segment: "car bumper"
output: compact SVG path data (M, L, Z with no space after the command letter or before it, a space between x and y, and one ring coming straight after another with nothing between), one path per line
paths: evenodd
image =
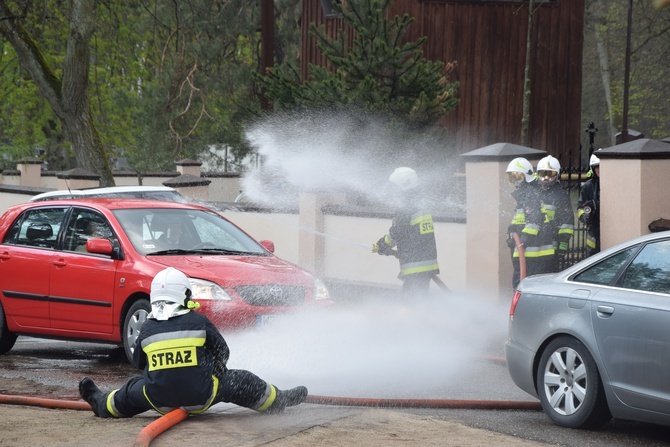
M505 353L508 371L513 381L519 388L533 396L538 397L535 387L533 367L533 360L535 356L535 352L518 343L511 339L507 339L505 346Z

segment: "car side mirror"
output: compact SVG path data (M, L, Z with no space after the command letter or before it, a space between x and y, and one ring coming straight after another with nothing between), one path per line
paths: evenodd
M273 242L269 240L261 240L260 243L265 249L271 253L274 253L275 249L275 246Z
M113 252L113 247L111 242L107 239L97 239L89 239L86 243L86 250L90 253L106 255L110 256Z

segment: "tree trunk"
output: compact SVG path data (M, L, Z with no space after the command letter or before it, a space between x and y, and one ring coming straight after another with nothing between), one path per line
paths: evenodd
M601 1L594 1L594 29L597 48L601 72L601 76L607 108L607 113L609 117L609 125L610 129L609 134L611 138L610 145L616 144L616 138L617 128L615 122L615 114L612 107L611 82L609 59L607 53L607 46L599 30L600 25L605 22L603 11L604 6Z
M36 43L23 27L21 23L22 17L12 12L6 4L5 0L0 0L0 32L14 48L21 65L29 74L41 93L49 103L66 131L79 167L98 174L101 186L114 186L114 180L109 163L92 117L88 97L89 43L95 24L95 10L97 2L88 0L71 0L71 16L70 31L63 71L63 79L58 79L42 55Z
M532 51L533 16L534 10L534 0L529 0L528 9L528 26L526 44L526 54L524 74L523 95L523 106L521 128L521 145L523 146L530 147L529 136L530 105L531 97L531 83Z

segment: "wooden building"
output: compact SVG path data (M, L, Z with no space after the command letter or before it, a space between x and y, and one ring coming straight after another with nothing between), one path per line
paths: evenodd
M429 60L456 61L457 66L450 76L450 81L460 81L459 106L444 118L443 124L456 142L456 152L462 153L498 142L521 144L524 75L528 24L528 0L394 0L389 10L390 17L406 13L415 18L406 35L410 41L425 35L424 54ZM585 0L535 0L536 9L533 16L530 117L528 146L547 151L558 158L564 166L578 163L581 134L582 53ZM341 26L341 19L331 13L333 0L303 0L301 67L303 78L307 73L307 63L323 64L324 60L317 48L315 39L309 36L309 24L324 25L334 35Z

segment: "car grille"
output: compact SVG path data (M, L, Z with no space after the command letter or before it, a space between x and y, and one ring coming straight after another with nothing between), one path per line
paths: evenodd
M299 306L304 304L305 300L305 288L300 286L293 286L270 284L271 285L247 286L239 286L235 288L236 292L241 296L244 301L250 305L257 306Z

